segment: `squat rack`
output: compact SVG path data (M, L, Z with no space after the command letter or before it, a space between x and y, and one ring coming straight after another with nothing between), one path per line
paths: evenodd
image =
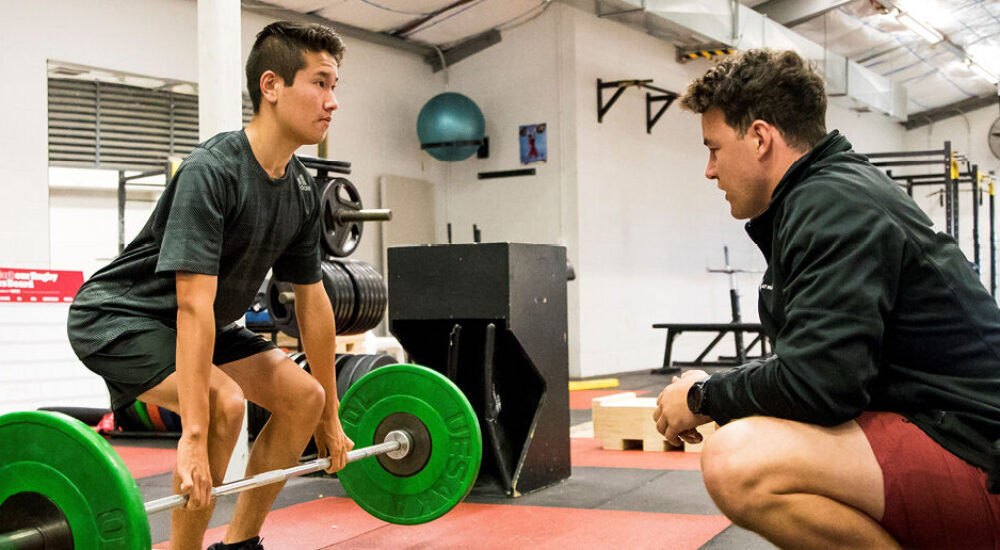
M977 273L981 273L980 213L983 197L983 177L978 166L953 150L950 141L944 141L942 150L870 153L866 155L874 165L882 168L926 166L931 167L931 173L898 175L893 173L891 169L886 169L887 175L906 189L907 194L913 198L914 186L945 185L939 193L945 207L946 219L945 230L959 245L959 185L965 183L971 184L972 206L973 266ZM988 188L989 201L990 253L990 293L996 298L996 241L994 192L991 179ZM960 169L963 163L965 170Z

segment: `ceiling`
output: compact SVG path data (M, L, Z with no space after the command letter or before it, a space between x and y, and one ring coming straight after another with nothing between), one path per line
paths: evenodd
M902 0L881 3L870 0L855 0L815 18L791 27L795 31L905 87L908 95L910 116L963 103L976 98L989 98L995 104L997 92L995 76L990 81L970 66L969 58L992 75L1000 74L1000 2L993 0ZM933 44L903 24L903 19L882 4L891 4L939 34L941 40Z
M921 115L936 114L935 120L996 102L997 85L975 72L966 59L970 57L991 75L1000 74L1000 0L740 0L741 4L766 14L807 38L907 88L909 121L919 121ZM417 47L447 51L490 30L506 30L534 18L549 8L553 0L266 0L243 0L244 7L270 7L321 17ZM646 30L681 47L694 45L698 38L651 25L646 13L635 13L634 5L670 4L655 0L558 0ZM930 27L932 43L904 24L907 15L918 21L917 26ZM791 9L799 14L786 23L780 17Z
M997 103L996 75L1000 73L1000 0L738 0L743 4L815 43L905 87L908 98L906 128L912 128ZM642 30L683 49L704 45L705 38L655 16L658 11L703 9L708 0L241 0L245 9L279 18L301 17L318 21L336 22L340 32L422 54L435 71L469 56L499 41L502 32L541 16L555 1L559 1ZM194 84L160 81L147 85L134 75L101 74L96 70L58 62L49 67L51 77L101 79L195 94ZM907 16L918 22L916 31ZM716 6L725 0L712 0Z
M548 8L551 0L269 0L270 4L301 13L313 15L366 30L389 35L416 43L436 46L443 49L492 29L503 30L522 23L539 15Z

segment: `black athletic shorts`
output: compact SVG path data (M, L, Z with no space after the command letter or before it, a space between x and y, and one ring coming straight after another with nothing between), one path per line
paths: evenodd
M81 359L86 366L105 380L111 397L111 406L114 411L132 404L136 397L154 387L175 371L176 331L164 325L122 335L92 354ZM231 324L217 331L212 361L214 365L221 365L276 348L272 342L242 326Z

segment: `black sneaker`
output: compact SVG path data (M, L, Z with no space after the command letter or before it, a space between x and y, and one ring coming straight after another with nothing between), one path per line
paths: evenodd
M261 544L262 540L258 535L252 538L241 542L229 544L225 544L221 542L215 543L208 547L208 550L265 550Z

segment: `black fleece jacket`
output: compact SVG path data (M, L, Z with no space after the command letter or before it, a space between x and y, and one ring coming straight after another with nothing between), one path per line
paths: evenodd
M948 450L976 466L987 468L990 445L1000 437L1000 311L952 237L933 231L932 222L894 182L855 151L845 137L834 131L790 167L773 193L768 210L746 224L746 230L764 254L768 267L758 291L761 324L774 343L775 356L713 375L706 384L707 413L719 423L756 414L830 426L850 421L867 409L901 413Z

